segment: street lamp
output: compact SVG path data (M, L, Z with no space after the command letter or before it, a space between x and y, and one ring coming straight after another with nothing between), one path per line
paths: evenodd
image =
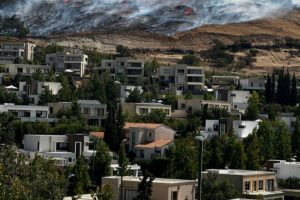
M202 184L202 171L203 155L203 141L205 140L204 136L200 134L197 131L197 135L195 136L195 140L198 141L198 198L196 199L201 200Z

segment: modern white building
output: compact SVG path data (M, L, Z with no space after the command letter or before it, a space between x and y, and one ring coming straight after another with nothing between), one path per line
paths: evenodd
M159 110L163 111L166 115L167 117L171 117L172 106L171 105L167 105L160 103L124 103L123 106L123 112L126 113L141 115L146 115L151 113L152 111Z
M63 52L58 52L51 54L47 54L46 57L46 63L55 69L55 72L59 73L64 72L69 72L79 76L82 77L84 76L86 68L88 64L88 56L81 51L77 51L70 52L67 51Z
M121 57L119 57L114 60L112 59L103 59L101 62L101 66L99 70L100 73L108 73L115 80L117 80L123 83L123 82L127 82L130 84L137 84L139 80L141 80L144 76L144 60L131 58Z
M219 136L226 133L231 133L235 134L238 138L243 139L247 137L249 135L253 133L254 129L258 129L260 120L250 121L235 120L227 119L220 119L218 120L206 120L205 125L205 130L204 135L208 138L210 138L214 136Z
M47 74L51 71L51 67L46 65L40 65L22 64L3 64L3 67L5 71L5 74L12 75L10 76L15 76L18 74L19 74L23 76L30 76L39 71L43 74Z
M240 80L240 77L238 76L234 76L235 75L231 76L212 76L211 82L212 82L213 87L216 86L223 86L238 85Z
M89 143L90 145L89 137L82 134L66 135L33 135L29 134L24 136L23 143L23 147L20 151L26 155L32 160L36 154L41 155L42 157L56 160L57 164L61 166L66 166L71 165L75 163L77 158L81 155L88 159L93 155L94 151L89 149Z
M265 90L265 86L266 80L263 78L247 78L249 79L244 79L240 80L240 84L243 90Z
M138 89L141 95L143 92L142 86L126 85L121 85L120 90L120 98L122 103L126 103L125 102L127 98L130 94L130 92L134 90L134 89Z
M164 90L175 91L177 95L181 95L185 92L189 91L195 94L199 94L204 88L205 77L204 68L199 66L190 66L183 64L176 64L178 65L170 66L161 66L159 69L160 84L161 86Z
M10 113L21 119L23 121L49 121L48 117L49 111L49 107L47 106L40 106L22 105L18 105L7 103L8 104L0 105L0 112Z
M39 102L39 98L45 89L46 88L47 88L51 91L53 95L57 95L60 89L62 88L61 83L57 82L50 82L38 81L34 81L30 80L32 81L23 82L19 82L19 94L21 98L28 100L29 104L32 104L37 105Z
M32 61L34 56L34 50L36 46L36 45L30 42L17 42L14 41L10 42L0 42L0 61L8 62L9 63L13 63L17 57L21 59L24 60Z
M178 99L178 109L181 110L186 110L190 107L193 111L202 109L205 106L207 106L207 108L218 109L223 109L229 112L231 112L231 103L230 103L226 101L207 100L197 99L191 99L187 100L183 99Z
M273 169L277 174L277 178L282 179L287 179L293 177L300 178L300 162L291 162L281 161L278 163L274 163L273 168Z
M126 123L124 128L129 130L128 136L129 134L129 151L134 152L137 160L151 160L152 158L165 156L167 150L172 144L174 139L175 131L172 129L162 124L142 123Z
M232 109L236 110L242 113L246 113L245 112L248 106L248 101L251 95L249 91L229 90L231 91L228 91L228 100L226 100L232 104Z

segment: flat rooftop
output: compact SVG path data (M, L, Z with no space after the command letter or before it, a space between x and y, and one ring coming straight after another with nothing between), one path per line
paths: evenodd
M275 172L263 171L245 170L229 169L208 169L206 172L206 173L211 172L218 174L225 175L232 175L245 176L262 175L271 175L275 174Z
M153 181L153 183L170 184L182 184L187 183L185 184L195 183L196 185L196 180L191 180L175 179L159 178L155 178ZM141 177L126 176L124 177L123 178L124 181L139 182L141 181L140 178ZM110 176L106 177L103 178L107 179L118 179L121 177L117 176Z

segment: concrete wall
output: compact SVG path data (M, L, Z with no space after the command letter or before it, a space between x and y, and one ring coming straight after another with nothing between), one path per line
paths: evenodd
M273 168L275 169L277 173L277 177L281 179L286 179L291 177L295 177L300 178L300 162L284 162L280 163L275 163Z
M233 126L234 132L237 136L237 137L241 138L245 138L252 133L255 128L258 129L259 125L259 121L258 120L254 121L244 121L234 120L233 122Z

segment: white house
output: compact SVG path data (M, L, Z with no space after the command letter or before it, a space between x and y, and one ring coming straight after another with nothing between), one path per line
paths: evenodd
M248 101L251 95L249 91L241 91L235 90L231 90L229 91L228 92L228 97L227 101L231 103L232 105L232 109L236 110L242 113L246 113L245 112L248 106Z
M32 104L37 105L39 102L40 96L47 87L50 91L51 91L53 95L57 95L60 89L62 88L61 83L57 82L52 82L34 81L30 81L26 82L19 82L19 93L20 97L24 99L28 99L29 103Z
M43 74L47 74L51 71L51 67L46 65L40 65L22 64L4 64L3 67L5 71L5 73L11 75L11 76L15 76L18 74L22 75L23 76L30 76L39 71Z
M274 163L273 168L273 170L277 172L277 177L281 179L286 179L292 177L300 178L300 162L291 162L281 161L278 163Z
M0 112L10 113L21 119L23 121L48 121L49 107L47 106L39 106L23 105L7 104L9 103L1 105L0 106Z
M249 79L244 79L240 80L240 84L243 90L265 90L265 84L266 80L263 78L247 78Z
M149 160L155 157L165 156L167 150L173 142L174 138L175 132L174 130L162 124L142 123L126 123L124 129L129 129L129 151L134 152L137 160Z
M238 138L242 138L241 139L245 138L249 135L252 134L254 129L258 129L260 120L250 121L234 120L233 122L233 126L234 134L236 134Z
M56 160L58 165L65 166L71 165L75 163L77 158L81 155L89 159L93 155L94 151L89 149L89 143L90 145L89 137L82 134L64 135L34 135L28 134L24 136L23 143L24 148L20 151L26 155L30 158L33 159L36 154L40 155L45 158L50 158Z
M138 115L146 115L152 112L152 111L159 110L164 111L167 117L171 117L171 113L172 107L171 105L167 105L160 103L124 103L123 106L123 110L126 114L126 112L133 114L134 113Z

